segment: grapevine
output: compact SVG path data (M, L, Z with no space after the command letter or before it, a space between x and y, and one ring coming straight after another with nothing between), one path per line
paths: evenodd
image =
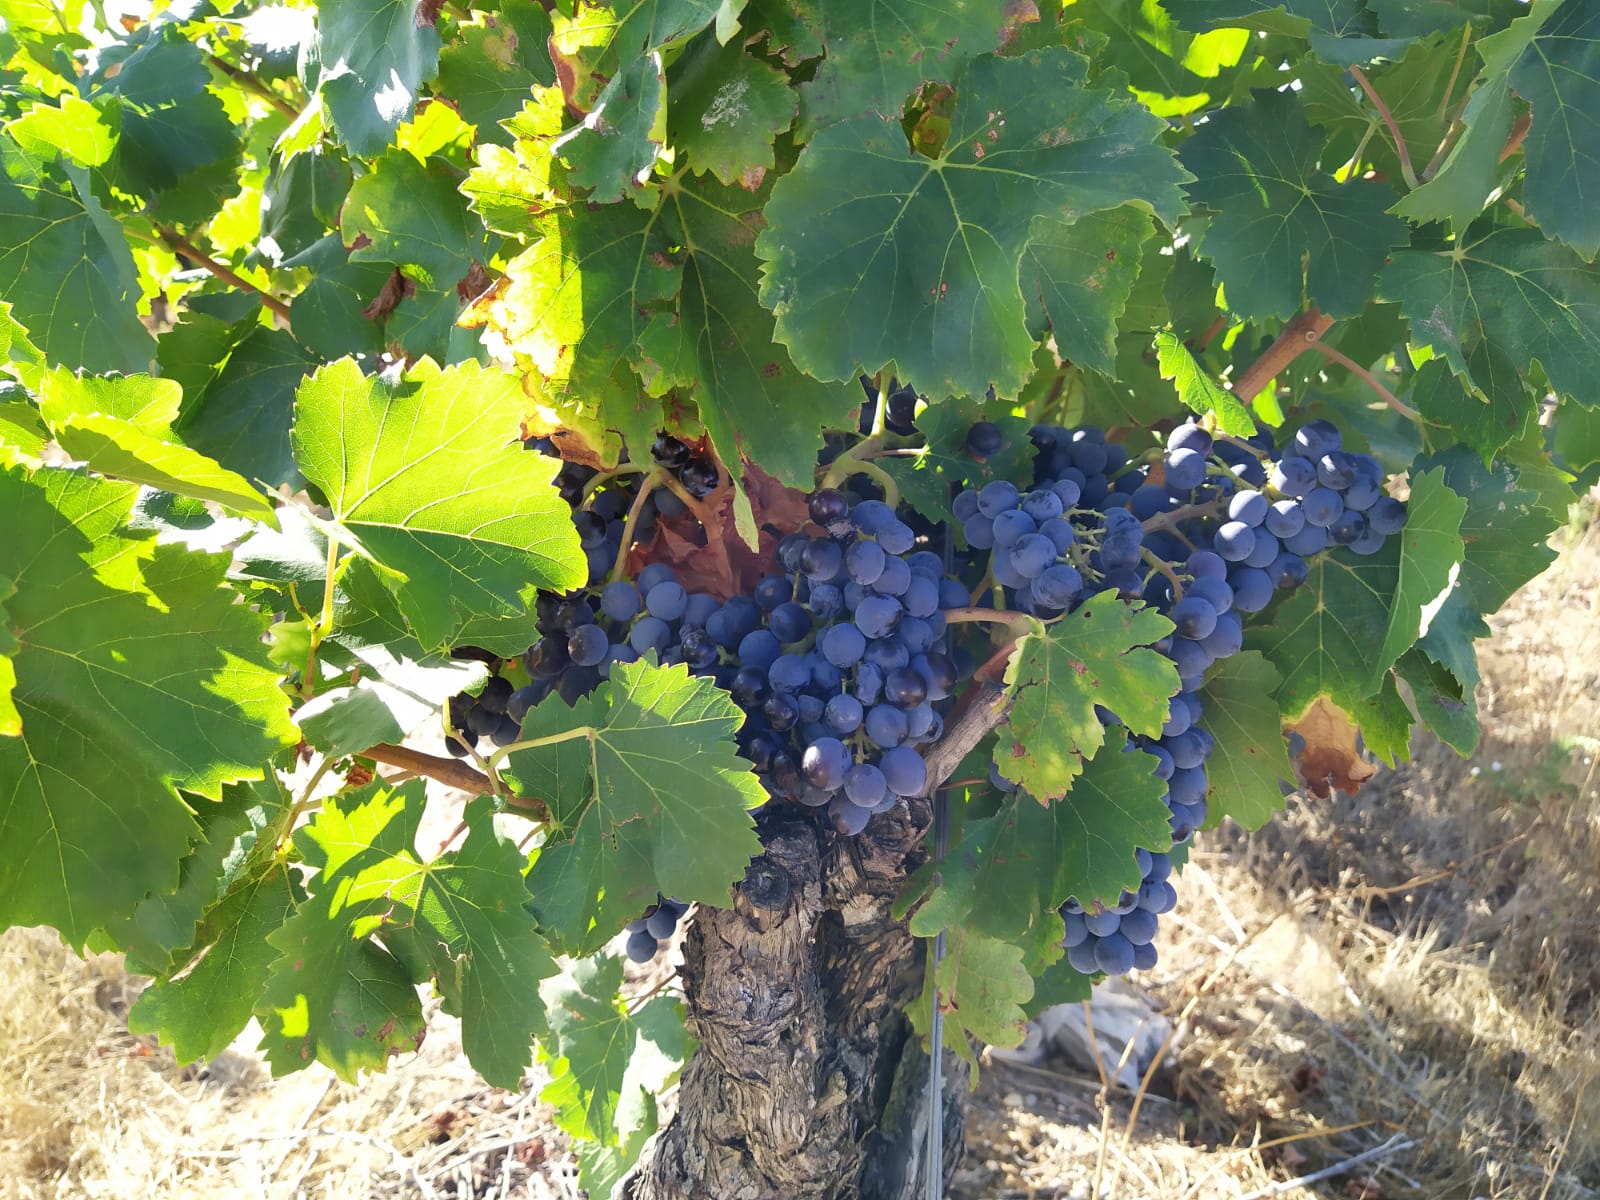
M73 947L118 949L150 981L129 1018L187 1060L215 1055L254 1019L273 1072L382 1070L425 1037L424 991L461 1017L468 1059L494 1085L519 1087L538 1056L592 1196L910 1195L941 1122L909 1099L933 1057L1016 1043L1038 1011L1155 964L1190 846L1222 821L1259 828L1297 787L1321 797L1405 756L1418 727L1466 753L1478 742L1476 643L1510 593L1552 561L1547 539L1600 468L1599 177L1580 137L1600 103L1600 4L1188 3L857 3L337 0L291 10L247 1L156 7L108 26L99 6L0 5L0 922L53 925ZM624 1003L625 969L671 953L678 983ZM677 1083L678 1116L664 1122L656 1098Z

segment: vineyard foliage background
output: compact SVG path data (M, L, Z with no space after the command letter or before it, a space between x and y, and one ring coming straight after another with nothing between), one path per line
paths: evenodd
M1189 411L1235 436L1329 416L1411 490L1406 534L1373 558L1333 553L1253 624L1243 653L1205 685L1217 746L1210 815L1259 826L1281 805L1281 780L1354 787L1363 769L1354 738L1392 763L1418 721L1461 750L1476 744L1474 645L1492 612L1551 559L1544 543L1600 457L1600 157L1600 4L1113 1L1070 5L662 0L641 4L336 0L317 6L179 4L120 20L85 4L0 0L0 394L0 921L56 926L73 945L118 948L155 980L132 1015L187 1057L213 1055L257 1015L274 1070L377 1068L423 1036L419 984L439 990L485 1079L515 1085L539 1041L557 1067L553 1094L569 1132L636 1145L655 1125L654 1095L689 1051L673 1000L619 1006L620 963L598 949L658 894L719 905L760 848L751 814L767 797L732 742L740 711L712 682L649 661L618 666L592 698L541 703L463 818L459 847L418 847L424 785L374 780L375 751L439 726L441 705L487 673L453 646L513 657L528 645L535 594L583 586L590 571L551 457L523 452L519 436L550 435L566 459L613 471L665 428L721 460L722 484L694 507L706 544L656 544L722 597L748 588L822 459L856 444L863 375L911 380L927 400L915 435L877 439L874 470L925 520L950 524L952 487L1026 472L1031 422L1109 427L1137 453ZM1041 629L1026 652L1068 682L1020 695L1005 737L1034 753L1010 771L1049 805L969 779L954 795L958 849L965 819L1078 848L1025 878L974 852L907 895L914 933L951 937L941 988L954 1046L1015 1038L1027 1014L1088 986L1061 958L1059 904L1117 894L1150 827L1103 798L1143 793L1092 716L1097 687L1163 700L1175 687L1147 647L1170 626L1125 612L1094 652ZM306 755L341 791L286 794L280 774ZM1005 434L999 454L966 454L967 429L981 416ZM531 851L506 836L507 812L543 834Z

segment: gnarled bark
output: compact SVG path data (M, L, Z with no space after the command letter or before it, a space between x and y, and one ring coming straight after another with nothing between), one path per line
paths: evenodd
M752 865L728 909L699 909L685 945L684 977L691 1030L701 1043L681 1076L677 1114L646 1148L639 1163L614 1191L614 1200L912 1200L925 1190L929 1064L903 1010L920 990L924 957L917 941L890 911L909 874L926 860L925 836L932 821L930 801L917 798L872 821L858 838L837 837L806 811L774 805L758 821L766 853ZM946 734L927 756L930 789L940 786L977 742L1004 720L1007 707L1001 688L988 682L973 686L946 724ZM944 1128L942 1174L947 1179L961 1155L965 1071L948 1061L939 1117Z
M701 1044L681 1077L678 1114L649 1146L640 1163L614 1194L622 1200L908 1200L920 1187L924 1154L928 1063L902 1011L921 983L921 953L903 923L891 919L890 908L908 873L922 860L928 805L921 802L874 821L857 839L836 838L793 811L778 814L763 831L766 848L728 910L700 910L685 946L684 974L691 1027ZM948 1171L960 1153L960 1087L944 1091Z

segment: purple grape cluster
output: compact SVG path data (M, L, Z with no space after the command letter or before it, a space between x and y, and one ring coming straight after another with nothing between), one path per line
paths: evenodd
M1155 758L1155 775L1165 783L1172 844L1186 843L1208 817L1206 762L1214 746L1198 692L1208 668L1242 649L1245 617L1267 608L1277 591L1296 588L1308 577L1308 557L1341 545L1361 556L1374 553L1405 524L1405 506L1382 492L1384 474L1376 458L1343 450L1337 428L1320 419L1303 425L1281 457L1266 434L1245 441L1221 440L1191 421L1175 429L1161 452L1136 461L1096 428L1035 427L1035 474L1030 491L1000 479L956 496L952 509L994 590L986 600L1050 620L1094 595L1110 590L1126 601L1149 604L1169 617L1175 629L1154 647L1174 662L1180 682L1160 738L1131 737L1127 747ZM1167 854L1140 847L1137 854L1143 878L1139 889L1087 911L1074 899L1062 906L1069 962L1080 972L1118 974L1155 965L1155 920L1175 904ZM970 432L968 450L979 458L994 436L980 423ZM1121 724L1115 714L1101 709L1104 724Z
M961 583L945 575L942 556L918 545L918 534L882 500L852 498L828 488L809 497L809 512L824 535L789 534L777 547L778 572L763 578L753 589L755 623L742 597L729 601L724 618L739 635L734 653L739 666L727 688L748 715L739 740L773 797L826 811L834 829L849 836L860 832L874 814L889 811L903 798L922 795L928 779L922 749L942 736L944 703L971 667L965 654L950 645L943 612L969 603Z

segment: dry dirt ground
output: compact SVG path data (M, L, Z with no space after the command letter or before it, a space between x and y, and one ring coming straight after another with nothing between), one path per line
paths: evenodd
M953 1200L1334 1198L1345 1200L1600 1199L1600 527L1592 513L1557 537L1562 559L1493 620L1479 701L1485 740L1469 760L1419 735L1411 762L1381 773L1356 797L1291 801L1286 815L1255 835L1225 828L1205 835L1179 886L1182 902L1144 987L1178 1026L1169 1055L1138 1089L1104 1088L1099 1075L1050 1060L1033 1067L990 1063L972 1101L967 1155L950 1193ZM44 931L14 930L0 939L0 1198L299 1198L525 1197L579 1199L572 1153L537 1100L538 1078L519 1094L484 1088L461 1058L458 1026L440 1014L419 1055L353 1087L317 1069L272 1084L247 1035L215 1062L186 1068L123 1021L139 986L112 954L81 961Z

